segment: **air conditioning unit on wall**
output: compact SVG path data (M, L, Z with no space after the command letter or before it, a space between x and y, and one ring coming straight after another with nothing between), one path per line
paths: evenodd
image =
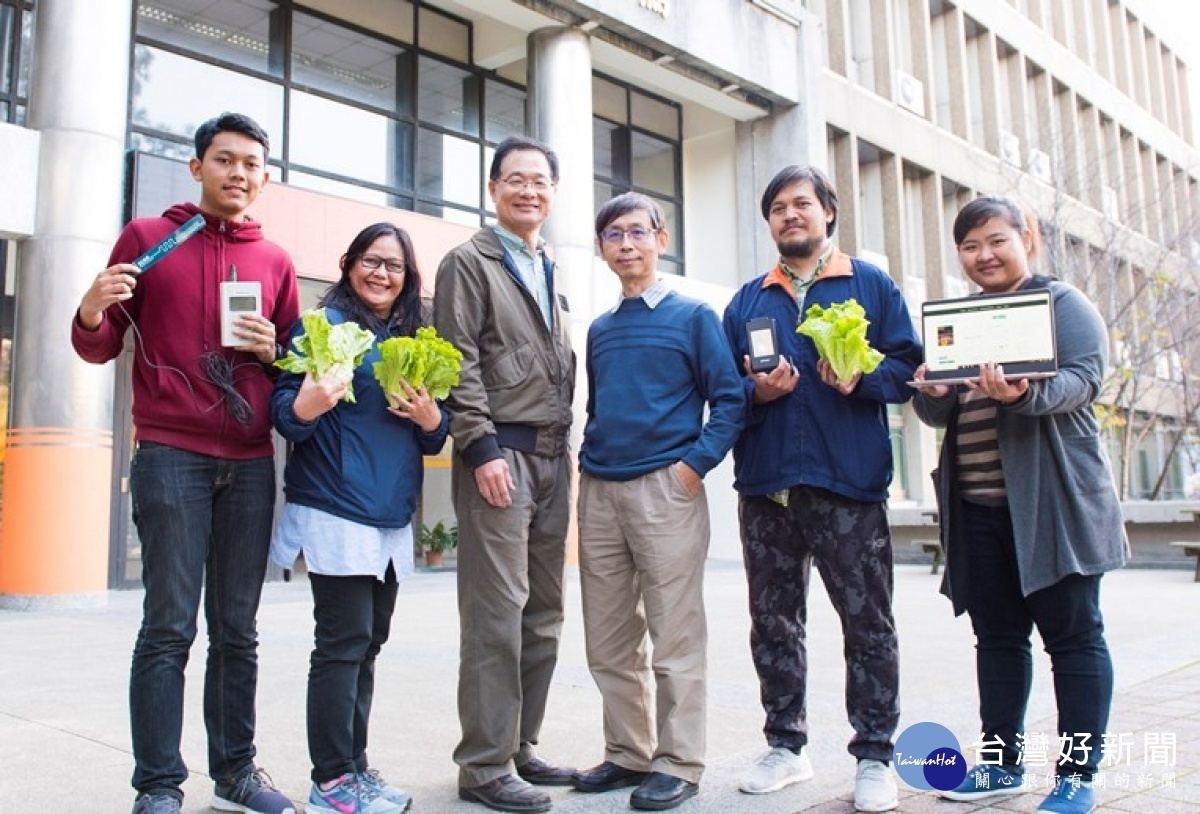
M1030 151L1028 161L1028 173L1039 180L1049 183L1053 180L1050 158L1048 154L1041 150L1034 149Z
M897 70L895 74L895 100L900 106L924 118L925 110L924 86L921 81L907 72Z
M999 145L999 157L1003 161L1014 166L1019 167L1021 162L1020 141L1019 137L1008 131L1003 130L1000 132Z

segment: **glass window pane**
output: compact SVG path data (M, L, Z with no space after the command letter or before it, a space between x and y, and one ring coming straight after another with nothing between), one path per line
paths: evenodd
M376 113L300 92L293 92L291 105L289 162L347 177L359 179L394 188L408 188L410 179L411 129L409 125Z
M627 161L622 158L626 152L624 146L627 129L602 119L593 118L594 175L610 179L617 179L626 176Z
M412 1L408 0L388 0L384 3L379 0L305 0L304 5L383 36L409 44L415 43L415 20Z
M594 115L603 117L611 121L621 124L627 123L627 91L622 87L594 75L592 80L593 90L593 111Z
M426 7L422 7L419 12L418 35L421 48L450 58L462 63L470 63L468 27L463 23L446 16Z
M480 224L480 217L478 213L473 211L466 211L452 207L425 202L419 202L416 208L417 212L451 222L478 228Z
M147 46L140 45L135 47L133 123L191 139L199 124L231 108L231 100L236 100L236 110L253 118L265 129L276 146L282 139L282 88L278 85Z
M317 191L349 199L377 205L396 206L396 196L373 188L344 182L318 175L293 170L288 173L288 185Z
M10 122L11 107L8 102L0 102L0 122Z
M637 92L632 90L631 98L632 124L640 128L645 129L675 141L680 140L679 125L679 112L678 108L658 100L653 99Z
M425 57L420 57L418 71L418 114L421 122L434 124L469 135L479 135L479 104L481 79L459 68Z
M679 257L682 253L679 230L680 218L679 207L675 203L656 196L651 196L661 206L664 211L669 238L668 246L665 254Z
M418 192L424 197L433 198L475 209L480 207L481 172L480 167L480 146L476 143L445 134L422 129L418 137Z
M509 136L523 135L526 131L525 120L525 103L526 95L524 90L489 80L484 84L486 117L485 126L485 138L489 141L497 143Z
M130 145L133 150L187 162L195 153L193 142L180 142L157 138L134 132L130 137Z
M20 97L27 98L32 58L32 44L34 21L36 11L25 11L22 15L20 48L18 74L18 83L17 92ZM23 110L20 116L20 123L24 121Z
M236 2L213 2L209 0L154 0L154 2L139 2L137 6L137 35L168 43L216 59L264 72L270 71L271 15L286 13L268 0L240 0Z
M403 103L410 90L405 86L404 49L383 41L302 13L295 13L293 25L293 54L292 77L294 82L331 93L343 98L360 102L391 111L410 109Z
M683 276L684 272L683 265L680 263L660 256L655 266L659 272L679 276Z
M676 149L675 145L647 135L635 132L632 135L632 179L634 186L652 190L674 197L677 191L675 167Z
M14 51L19 47L15 35L16 16L17 10L10 6L0 6L0 93L12 93L12 71Z

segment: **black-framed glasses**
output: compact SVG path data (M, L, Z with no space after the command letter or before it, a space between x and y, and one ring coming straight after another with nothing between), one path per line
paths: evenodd
M621 245L627 236L634 245L645 245L661 230L657 229L647 229L643 227L634 227L628 230L616 229L609 229L602 231L599 235L601 242L612 245Z
M538 193L543 193L547 192L555 186L554 182L547 178L542 176L532 178L528 178L518 175L511 175L500 180L500 183L512 191L517 192L523 191L527 188L531 188Z
M363 268L369 271L374 271L383 266L388 273L397 275L405 273L405 264L403 260L398 260L386 259L376 255L366 254L359 258L360 263Z

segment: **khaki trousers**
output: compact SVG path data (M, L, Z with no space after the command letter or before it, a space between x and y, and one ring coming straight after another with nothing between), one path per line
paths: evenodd
M453 464L452 493L459 529L457 580L461 635L458 704L462 738L454 753L461 787L475 787L512 772L533 756L545 711L548 692L556 661L563 616L563 581L566 537L569 521L569 468L567 455L549 458L504 449L515 486L511 505L500 510L487 503L479 493L472 468L456 457Z
M581 475L579 500L580 566L582 600L588 663L603 699L606 760L636 771L659 771L696 783L703 773L706 731L706 619L703 601L703 574L710 536L708 507L703 485L697 497L690 496L670 466L630 481L614 482ZM651 695L651 670L656 688Z

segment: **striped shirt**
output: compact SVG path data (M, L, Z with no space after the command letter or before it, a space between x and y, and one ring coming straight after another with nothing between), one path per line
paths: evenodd
M959 410L957 420L957 442L955 468L959 493L964 500L986 506L1007 506L1007 497L999 450L996 424L997 418L997 402L977 391L962 388L959 397Z

